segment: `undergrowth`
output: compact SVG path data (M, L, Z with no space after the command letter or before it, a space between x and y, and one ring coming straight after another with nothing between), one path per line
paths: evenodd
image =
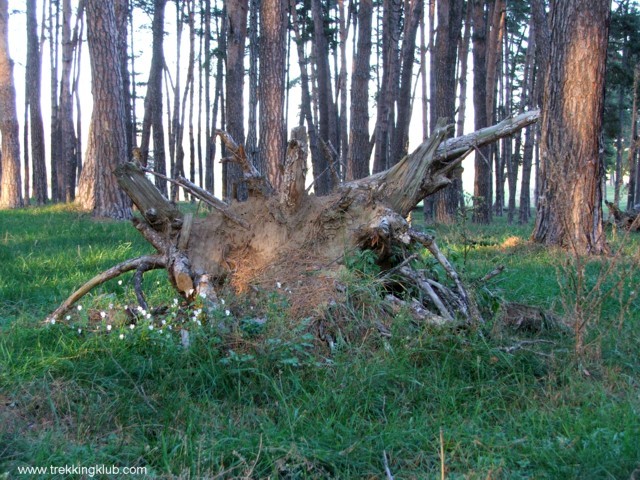
M137 310L130 276L99 287L62 321L46 325L43 321L64 297L87 278L125 258L144 253L148 247L127 223L98 222L67 208L51 207L0 213L0 297L0 474L17 479L19 466L107 465L147 467L146 478L385 478L385 461L395 478L440 478L442 462L448 478L628 478L640 464L639 334L638 301L628 295L638 287L636 272L622 286L628 308L614 300L603 302L595 335L601 346L600 358L576 359L573 334L564 331L516 332L501 325L501 305L519 302L564 316L564 301L571 292L557 275L566 266L566 255L528 244L529 227L465 225L464 236L454 227L436 229L437 240L474 290L488 322L478 329L435 328L417 324L406 311L380 313L379 269L366 254L346 258L348 268L340 279L348 301L325 307L322 323L314 316L294 322L287 315L291 295L284 289L275 289L251 304L229 292L215 310L208 310L203 300L189 306L176 299L162 273L144 276L150 312ZM482 284L477 281L500 264L505 266L503 273ZM588 282L598 281L599 267L591 262L585 270ZM637 237L625 249L638 249ZM426 254L416 261L429 263Z

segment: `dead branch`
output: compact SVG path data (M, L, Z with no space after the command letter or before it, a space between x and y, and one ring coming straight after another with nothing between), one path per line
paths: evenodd
M94 288L127 272L140 269L147 271L166 267L166 257L159 255L147 255L133 259L130 259L115 266L95 276L78 289L53 312L48 319L58 319L63 315L79 300Z

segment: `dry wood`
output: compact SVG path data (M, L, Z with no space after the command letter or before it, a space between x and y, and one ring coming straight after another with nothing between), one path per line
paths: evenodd
M615 223L618 227L632 232L640 230L640 213L635 211L629 211L625 212L621 210L618 206L611 202L605 201L606 204L610 212L613 217Z
M145 271L167 267L166 257L159 255L147 255L133 259L130 259L115 266L97 275L87 282L77 290L66 300L50 315L49 319L59 319L80 299L94 288L129 271L141 269Z

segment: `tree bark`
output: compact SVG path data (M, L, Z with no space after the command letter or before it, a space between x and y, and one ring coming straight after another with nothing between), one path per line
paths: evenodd
M130 202L119 188L113 172L116 166L128 158L126 147L126 129L123 87L118 46L118 34L113 3L97 0L88 0L86 5L88 36L92 78L92 93L94 102L85 164L80 179L78 201L82 208L89 210L96 216L123 219L131 216Z
M37 8L35 0L28 0L27 5L27 55L26 78L26 95L29 108L31 139L31 155L33 180L32 184L35 203L39 205L45 204L48 199L46 166L45 159L45 145L43 120L41 108L41 55L38 34L37 18L36 13ZM25 142L25 154L28 147Z
M140 148L142 156L142 163L145 167L149 162L149 149L150 139L153 138L153 166L155 171L162 174L166 173L165 141L163 111L162 76L164 65L164 51L163 47L164 31L164 16L166 0L154 0L154 9L152 25L152 55L151 64L144 103L144 114L142 127ZM157 185L162 193L167 194L167 183L160 178L156 178Z
M17 208L23 206L20 164L19 124L17 114L16 95L13 74L13 61L9 55L9 45L8 28L9 16L7 0L0 0L0 110L1 158L0 208Z
M486 37L487 33L486 22L485 0L473 0L470 5L473 9L472 17L473 27L473 53L474 73L473 78L474 92L475 130L483 129L488 125L487 104ZM492 176L491 149L487 147L482 149L477 149L475 156L474 203L473 219L474 223L489 224L492 219Z
M226 96L228 100L226 104L226 131L240 144L245 144L244 121L244 55L247 30L248 0L225 1L228 25L227 32ZM239 165L229 162L225 166L223 197L226 201L233 200L246 200L246 189L241 185L242 171Z
M565 247L577 253L601 254L607 250L602 223L602 189L603 161L601 154L605 69L610 7L610 0L587 1L583 0L568 0L554 3L551 12L551 47L549 69L545 81L545 93L542 123L541 156L541 195L537 210L536 223L532 237L535 242Z
M459 0L439 0L437 4L438 24L436 33L435 50L431 55L435 55L435 83L432 123L435 127L434 119L445 118L452 123L455 119L456 101L456 84L453 80L456 75L457 51L460 42L463 11L463 2ZM461 176L449 186L433 195L433 217L437 223L450 224L454 222L458 211L462 188Z
M259 117L260 128L259 159L256 163L259 171L266 175L272 185L277 189L281 182L285 148L284 112L286 49L286 17L287 5L286 0L263 0L260 12L260 25L261 57L259 79L260 112Z
M371 39L373 12L373 2L369 0L361 0L358 9L358 28L357 32L358 38L357 49L354 54L354 63L351 90L351 100L350 141L346 180L353 180L369 176L369 165L371 154L369 146L370 142L369 127L369 113L368 108L369 100L370 60L372 44Z

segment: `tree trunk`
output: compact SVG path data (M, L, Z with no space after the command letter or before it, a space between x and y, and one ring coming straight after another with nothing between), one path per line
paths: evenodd
M400 34L399 21L401 6L400 0L383 0L382 53L382 76L377 103L377 115L375 135L375 147L373 172L378 173L388 168L390 161L389 157L391 128L393 124L393 107L397 90L398 56L398 46Z
M634 71L633 92L633 98L631 124L631 138L628 156L629 180L627 203L627 210L632 210L640 198L636 196L636 177L638 169L637 159L638 141L638 85L640 77L640 64L636 64Z
M451 80L456 77L457 51L460 42L463 11L463 2L459 0L437 0L437 12L438 24L436 33L435 50L431 55L435 55L435 83L436 89L433 95L433 106L432 125L436 126L434 120L438 118L446 118L449 123L455 121L456 100L456 82ZM446 224L453 224L460 207L459 201L462 189L462 181L460 175L451 185L436 193L433 197L433 216L436 222Z
M166 173L165 141L163 111L162 76L164 65L164 52L163 48L164 30L164 16L166 0L154 0L154 11L152 25L152 56L146 95L144 102L144 114L142 127L140 148L142 157L142 163L145 167L149 162L149 147L152 131L153 147L153 166L155 171L162 174ZM157 176L156 183L162 193L167 195L167 186L165 181Z
M130 202L119 188L113 172L117 165L129 158L126 149L126 129L123 87L118 46L118 34L113 3L97 0L88 0L86 6L89 48L92 78L92 93L94 102L85 163L80 179L78 200L81 207L91 211L96 216L123 219L131 216Z
M412 107L413 67L415 60L415 51L416 39L420 18L422 17L424 0L411 0L405 2L404 26L402 47L400 56L401 66L399 81L396 122L392 135L391 154L391 163L395 164L408 153L409 124L411 119ZM454 84L454 103L455 101L455 82ZM454 45L454 50L457 46L457 41Z
M487 32L485 14L485 0L473 0L470 6L474 9L472 14L473 30L473 56L474 70L473 81L474 87L473 94L474 98L475 126L476 130L484 128L488 125L487 106L487 99L486 36ZM477 149L475 156L474 203L473 219L474 223L487 224L492 221L492 175L491 152L490 146L482 149Z
M41 59L36 12L37 8L35 0L28 0L27 5L27 54L26 77L26 95L29 107L31 139L31 159L33 167L33 194L36 205L42 205L48 201L47 182L47 176L45 160L45 145L43 120L41 108ZM25 155L28 146L25 142ZM26 176L25 181L29 181Z
M238 142L244 145L245 141L244 124L244 60L245 43L247 31L248 0L225 0L228 25L227 32L226 94L228 100L226 104L226 131ZM223 191L223 199L227 201L232 200L246 200L246 190L241 183L242 177L242 171L239 165L227 161L224 166L226 175L223 175L224 186Z
M370 61L372 44L371 39L373 12L373 2L369 0L362 0L358 8L358 41L354 63L351 90L351 121L349 154L347 166L347 180L353 180L369 176L369 165L371 153L369 146L370 141L369 128L369 113L368 109L369 99Z
M551 12L551 52L548 72L546 77L541 140L541 195L537 210L536 223L532 238L540 243L565 247L579 253L599 254L607 250L602 225L602 193L603 161L601 153L605 68L610 8L610 1L567 0L555 4Z
M0 150L2 166L1 171L0 196L0 208L17 208L23 206L20 164L20 150L19 127L17 114L16 95L13 74L13 62L9 55L9 45L8 28L9 16L7 0L0 0L0 133L2 137Z
M50 150L51 176L51 195L52 201L57 202L63 201L65 194L64 181L66 169L63 160L63 156L61 142L61 128L58 121L58 58L60 23L60 13L59 2L48 1L48 19L47 26L49 37L50 66L51 70L50 83L51 114L50 119L51 123L50 140L51 146Z
M337 181L334 164L337 159L331 150L339 147L336 142L337 131L334 100L331 85L331 75L329 63L329 49L324 24L324 17L320 0L311 0L314 29L314 43L317 77L318 99L318 108L319 112L318 125L319 139L321 143L320 147L325 156L329 171L318 178L314 178L314 189L318 195L325 195L330 192Z
M282 179L282 169L285 147L284 114L286 47L286 19L287 5L286 0L263 0L261 5L260 16L261 21L260 25L261 57L259 79L260 113L259 115L260 131L259 160L256 164L260 172L267 175L268 179L276 189L280 186Z

